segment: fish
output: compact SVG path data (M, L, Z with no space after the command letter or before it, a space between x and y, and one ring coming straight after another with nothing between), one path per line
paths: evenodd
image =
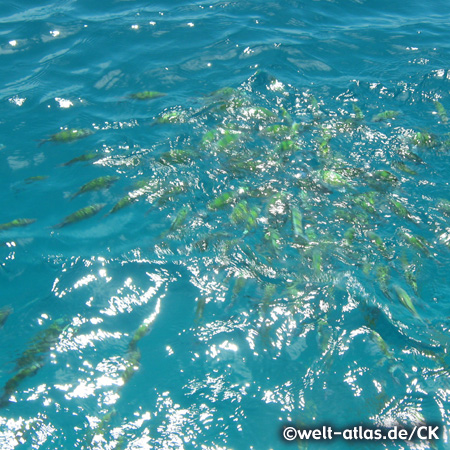
M368 179L368 184L378 190L384 190L391 186L395 186L399 181L397 177L393 174L387 170L379 170L372 173Z
M195 315L195 322L197 323L203 319L204 311L206 304L206 297L203 295L201 295L201 296L197 298L197 303Z
M109 212L108 215L109 215L113 214L127 206L128 206L137 201L137 197L133 197L129 195L126 195L120 199L113 207Z
M129 98L136 100L151 100L159 98L160 98L167 95L166 94L161 92L155 91L143 91L135 93L129 95Z
M376 201L378 194L374 191L371 191L355 196L353 202L361 208L366 212L372 215L377 216L378 212L376 208Z
M416 310L412 301L410 297L407 293L403 288L396 284L392 286L399 300L402 304L404 306L417 318L421 319Z
M164 165L184 164L188 163L192 160L195 155L192 151L180 149L174 149L169 151L162 154L159 159L159 162Z
M356 121L362 121L365 117L362 111L359 107L354 101L352 104L352 106Z
M318 279L323 271L322 258L322 252L319 248L315 247L312 252L312 267L313 273L317 279Z
M13 311L13 309L9 306L7 306L0 309L0 328L2 328L9 316Z
M442 123L446 124L448 120L448 118L447 113L443 105L439 101L435 101L434 104L436 110L438 114L440 119L441 119Z
M49 137L51 138L41 140L38 146L40 146L47 142L62 143L69 143L77 140L82 139L94 134L94 131L90 129L65 129Z
M96 204L82 208L66 217L61 223L54 226L55 229L59 229L71 224L73 224L89 218L97 214L106 204L101 202L100 204Z
M401 161L394 161L392 164L393 167L407 174L412 175L417 175L417 171L414 170L409 167L404 163Z
M346 244L348 245L352 245L355 239L356 233L356 229L353 227L349 227L344 234L344 239Z
M376 246L379 251L385 258L390 259L391 259L390 255L389 255L386 247L381 237L373 231L371 230L370 230L366 232L366 235L372 243Z
M407 242L414 247L420 251L426 256L431 256L431 253L429 248L429 244L428 244L423 237L413 235L410 231L404 229L400 229L399 232L400 236Z
M394 357L387 344L385 341L377 331L371 329L370 331L370 335L372 339L377 345L383 355L390 361L394 361Z
M413 222L418 223L418 221L416 217L412 215L402 203L398 200L394 198L389 198L389 204L392 210L400 217L404 218Z
M5 383L3 396L0 399L0 407L8 406L11 395L17 390L19 385L23 380L36 374L44 365L45 357L52 347L58 340L61 334L68 328L69 324L65 319L57 319L50 324L46 329L42 330L34 337L29 346L18 359L16 363L16 374Z
M330 169L323 169L320 171L320 175L322 182L331 187L344 187L349 186L349 183L347 179L340 174L334 170Z
M403 252L400 259L404 275L406 281L412 288L415 294L418 295L418 288L417 279L415 273L416 268L415 264L409 264L405 253Z
M158 117L156 119L154 123L155 124L165 124L182 123L184 120L184 114L180 111L170 111L162 114Z
M431 134L425 131L421 131L423 132L417 132L412 138L412 142L415 146L420 147L429 147L427 148L433 147L437 145L437 141L434 135Z
M245 287L247 283L248 279L242 276L239 276L236 280L233 287L231 297L231 302L234 303L237 298Z
M33 177L29 177L24 180L25 184L29 184L34 183L39 181L43 181L49 178L49 176L31 176Z
M281 237L278 231L274 228L269 228L264 235L264 240L267 244L270 252L275 255L278 255L280 251L281 245Z
M11 378L6 382L3 389L5 391L0 399L0 408L8 406L10 402L9 399L16 391L21 382L26 378L30 377L36 374L44 365L43 361L36 361L28 366L21 369Z
M177 214L172 222L170 227L169 232L173 232L181 228L185 222L189 213L191 210L190 206L185 206L179 210Z
M327 349L331 336L331 328L328 323L326 319L322 318L320 318L317 323L317 328L319 344L320 348L323 354Z
M208 209L212 211L223 208L224 207L230 204L234 201L236 197L236 193L233 191L228 191L219 195L219 196L212 200L208 202L207 207Z
M450 215L450 200L444 199L439 199L437 206L438 210L442 212L445 216L449 217Z
M72 195L71 199L72 199L82 194L92 191L100 190L101 189L105 189L111 186L115 182L120 178L116 176L102 176L90 181L81 187L76 193Z
M389 299L391 299L391 298L388 287L389 282L390 278L389 271L389 267L385 265L379 265L377 268L376 272L376 276L381 290L385 296Z
M127 362L126 363L126 367L121 376L122 382L122 386L128 383L133 375L138 370L140 362L141 354L140 350L137 348L129 353Z
M400 114L400 112L398 111L391 110L387 110L377 114L372 117L372 121L375 122L379 122L393 119L397 118Z
M128 350L129 352L133 352L137 349L137 345L140 340L146 335L147 335L150 330L152 323L152 321L146 320L145 322L140 325L133 335L132 339L129 344L128 346Z
M35 220L37 219L19 218L18 219L14 219L14 220L7 223L0 224L0 231L4 231L13 228L22 227L27 226L37 221Z
M261 134L266 137L273 138L283 138L287 136L291 133L291 128L289 125L281 124L275 124L267 126L262 130Z
M81 162L95 161L95 160L99 159L102 155L99 153L94 152L90 152L74 158L67 162L62 164L62 166L69 166L76 163Z

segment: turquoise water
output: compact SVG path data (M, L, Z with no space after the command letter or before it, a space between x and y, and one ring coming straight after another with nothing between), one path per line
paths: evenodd
M448 445L450 418L449 382L450 130L446 111L450 109L450 18L447 2L381 2L361 1L208 2L107 2L65 1L54 3L10 2L0 5L1 103L0 316L2 349L0 356L0 445L2 449L219 449L346 448L445 449ZM281 429L290 424L300 427L406 426L439 424L440 441L356 441L284 442ZM134 94L148 91L166 94L141 101Z

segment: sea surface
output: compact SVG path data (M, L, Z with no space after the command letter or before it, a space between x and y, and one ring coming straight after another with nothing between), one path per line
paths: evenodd
M16 449L134 449L270 450L287 449L447 449L450 444L450 127L450 11L447 1L304 0L263 1L23 1L0 2L0 449ZM375 428L439 426L439 440L284 440L285 427L316 428L325 425L341 431L359 425Z

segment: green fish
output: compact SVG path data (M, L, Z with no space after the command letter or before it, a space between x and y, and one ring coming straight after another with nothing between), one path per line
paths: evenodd
M376 208L376 199L378 195L378 193L374 191L370 191L363 194L357 195L354 199L355 204L361 207L362 209L370 214L374 215L378 215L378 212Z
M388 287L389 282L390 278L389 271L389 267L385 265L379 265L377 268L376 272L376 276L381 290L385 296L389 299L391 299L391 298Z
M399 111L388 110L383 112L379 113L372 117L372 121L374 122L378 122L388 120L394 119L400 115Z
M116 176L102 176L104 177L99 177L87 183L80 188L76 193L72 195L72 199L82 194L89 192L108 188L115 182L120 178Z
M397 285L394 285L393 288L395 291L397 295L400 302L417 318L421 319L416 310L414 306L410 297L404 289Z
M59 224L53 227L56 229L58 229L66 226L89 218L97 214L105 205L105 203L100 204L95 204L81 209L68 216Z
M141 356L141 354L140 350L136 348L136 349L130 352L126 366L126 368L122 374L121 379L122 377L123 385L127 384L136 371L138 370Z
M355 239L356 232L355 228L351 227L348 229L347 229L344 235L345 243L348 245L352 245Z
M257 225L257 220L260 210L256 207L249 208L250 209L247 217L245 227L246 225L246 231L248 232L254 229Z
M409 220L417 223L417 219L413 216L401 202L394 198L389 198L389 203L391 208L398 216Z
M233 287L231 297L231 302L234 303L236 299L244 288L245 288L247 282L247 278L241 276L236 279L236 280Z
M422 132L418 132L413 136L412 140L413 144L417 146L418 147L433 147L437 145L437 142L434 136L427 132L423 131Z
M244 200L242 200L234 206L230 217L232 222L236 224L237 224L241 222L245 222L249 214L248 203Z
M370 330L370 334L372 338L375 342L383 355L391 362L394 358L392 353L389 349L385 341L378 332L374 331L375 330Z
M403 158L413 162L417 164L424 164L424 161L415 153L408 148L404 147L397 149L397 153Z
M265 286L261 303L262 303L262 306L263 312L266 312L268 307L270 304L270 302L276 293L277 289L277 285L276 285L272 283L267 283Z
M154 123L155 124L163 124L182 123L184 120L184 115L182 112L178 111L170 111L165 113L164 113L157 118Z
M331 151L329 144L333 136L332 135L327 128L322 128L321 130L320 139L318 140L319 148L320 155L326 157L330 155Z
M223 135L217 142L216 145L218 149L222 151L227 150L240 139L240 134L233 132L227 130Z
M393 167L407 174L412 175L417 175L417 172L409 167L404 163L400 161L394 161L392 164Z
M173 232L179 229L184 224L191 209L189 206L186 206L181 209L178 212L170 227L170 232Z
M192 159L194 155L192 151L179 149L174 149L167 152L163 153L159 159L159 162L164 165L185 164L189 163Z
M40 331L33 339L28 349L24 351L20 358L17 361L16 367L19 369L30 365L40 359L41 355L48 353L53 345L57 342L61 333L70 325L63 319L57 319L51 323L48 327Z
M100 153L92 152L90 152L77 157L61 165L64 166L69 166L78 162L83 162L94 161L98 159L102 156Z
M36 182L45 180L49 178L49 176L33 176L25 179L24 181L26 184L30 184Z
M288 111L282 106L281 105L280 110L282 119L287 123L289 127L292 127L293 123L294 123L292 117Z
M289 156L293 153L299 151L301 148L299 144L293 141L288 139L283 141L278 145L277 149L277 153L284 157L288 157Z
M158 205L161 206L165 205L169 200L173 200L174 197L183 193L187 191L187 185L183 183L183 184L174 185L170 185L166 187L162 190L158 199L157 202Z
M228 191L223 193L214 199L209 202L208 201L207 208L210 210L215 210L220 209L233 202L237 194L233 191Z
M354 101L352 104L352 106L356 121L362 121L364 118L365 117L362 111Z
M6 321L9 316L13 311L11 307L7 306L0 309L0 329L4 325Z
M387 249L381 237L373 231L369 230L366 234L372 243L376 246L379 251L385 258L390 259Z
M330 169L323 169L320 171L320 175L323 182L328 185L334 187L342 187L347 186L350 184L348 182L342 175L335 171Z
M66 129L52 135L47 139L41 140L39 146L46 142L65 143L69 143L89 136L95 133L90 129Z
M207 97L213 97L215 101L216 100L227 100L233 97L234 96L238 96L240 93L240 91L234 88L230 87L224 87L214 91L207 95Z
M39 369L43 367L44 363L43 361L37 361L28 366L21 369L11 378L5 383L4 388L4 392L0 400L0 407L4 407L8 406L10 402L9 399L16 391L21 381L36 374L39 370Z
M20 218L7 223L0 224L0 231L9 230L7 229L14 228L28 226L36 221L36 219L32 219Z
M242 97L235 97L229 99L225 101L222 101L211 110L214 112L223 112L225 111L231 114L234 114L238 109L243 107L249 104L248 100L246 98Z
M129 96L131 99L140 100L151 100L156 99L162 97L166 95L167 94L155 91L141 91L143 92L134 93Z
M391 184L395 184L398 183L398 178L390 172L386 170L378 170L373 173L372 176L375 180L382 182L386 182Z
M196 323L197 323L203 318L205 306L206 306L206 299L204 295L201 295L197 300L197 305L196 309L195 318Z
M142 190L144 191L151 188L152 179L148 178L144 178L139 180L138 180L132 185L131 189L134 191L138 191Z
M423 237L413 235L412 233L406 230L400 230L399 234L402 237L411 245L420 251L426 256L431 256L431 253L429 249L429 244L428 244Z
M320 107L318 102L314 95L311 95L309 98L309 102L312 110L314 119L318 119L321 118L322 114L321 110L320 112Z
M210 145L214 142L219 138L221 134L219 130L217 129L213 129L215 130L210 130L205 133L202 137L201 141L200 142L200 147L204 149Z
M312 267L315 277L319 277L323 270L322 261L322 253L317 247L313 249L312 256Z
M437 205L437 208L446 216L450 216L450 200L444 199L440 199Z
M271 252L275 254L279 254L281 243L281 237L278 231L274 228L269 228L267 232L265 233L264 238L264 239L267 243Z
M401 256L401 263L404 274L405 279L407 283L411 286L415 294L418 295L418 289L417 280L415 274L415 270L416 268L414 264L409 264L405 253L404 252Z
M250 119L262 121L267 121L277 119L277 115L270 110L264 107L257 107L251 106L253 107L246 107L246 108L242 110L243 115L248 119Z
M439 116L442 122L446 124L448 120L447 112L446 111L444 107L439 101L435 101L434 104L434 105Z
M125 207L130 205L136 201L137 201L137 197L132 197L129 195L125 195L127 196L122 197L113 207L108 214L108 215L113 214L118 211L124 208Z
M137 343L148 333L151 327L152 323L152 322L147 320L138 327L138 328L135 332L130 342L128 347L128 351L131 352L135 351L137 347Z
M290 126L282 124L276 124L265 127L261 133L265 136L272 138L281 138L285 137L290 134L291 128Z
M303 227L303 217L299 209L295 207L291 207L292 228L293 230L294 237L296 238L304 236Z

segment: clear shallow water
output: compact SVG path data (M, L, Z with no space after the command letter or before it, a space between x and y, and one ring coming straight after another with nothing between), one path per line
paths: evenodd
M329 443L329 448L445 448L449 422L448 347L449 287L448 210L442 199L449 200L449 126L435 102L449 109L449 16L444 2L381 5L373 2L194 3L174 2L170 4L66 2L2 5L0 25L1 45L1 224L20 218L36 219L32 224L0 230L2 304L9 315L2 326L0 440L2 448L79 449L148 448L263 449L296 447L281 440L283 424L348 426L434 423L442 425L442 442ZM69 143L41 142L62 129L87 129L95 133ZM77 209L104 203L98 214L77 223L54 228ZM73 195L88 181L103 176L118 177L109 188ZM129 95L150 89L168 94L146 102L132 99ZM136 201L108 215L127 194ZM63 164L92 151L96 160ZM413 301L408 307L400 302L401 287ZM157 124L158 117L172 112L172 123ZM381 121L376 115L387 110L399 115ZM324 448L324 443L308 443L308 448ZM212 202L219 197L227 203L219 207Z

